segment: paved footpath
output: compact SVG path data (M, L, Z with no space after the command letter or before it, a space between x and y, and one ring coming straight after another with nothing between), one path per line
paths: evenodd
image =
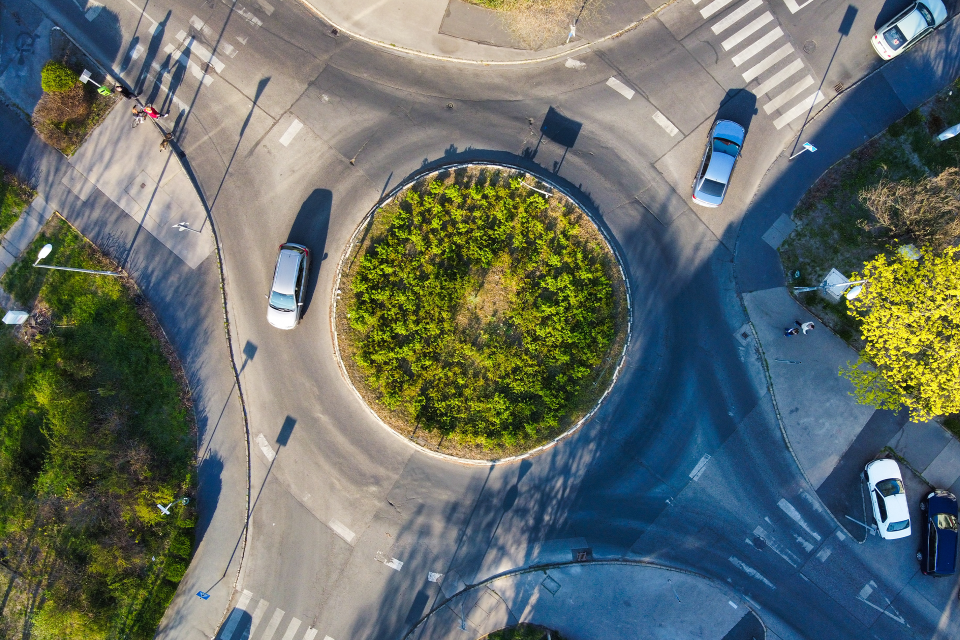
M557 630L566 637L584 640L637 637L654 639L695 638L706 640L759 640L777 637L767 631L748 603L719 583L688 573L649 565L620 562L589 562L513 573L469 589L449 576L441 576L441 588L449 598L408 634L407 638L438 640L475 640L497 630L523 622L537 624Z

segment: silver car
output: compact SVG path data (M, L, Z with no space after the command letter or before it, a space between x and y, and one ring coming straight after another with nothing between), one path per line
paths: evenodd
M693 201L697 204L708 207L718 207L723 201L728 185L745 138L745 129L737 123L727 120L717 120L711 130L707 146L693 185Z
M304 246L292 243L280 244L271 290L268 296L267 320L273 326L280 329L293 329L300 320L306 286L309 274L309 250Z

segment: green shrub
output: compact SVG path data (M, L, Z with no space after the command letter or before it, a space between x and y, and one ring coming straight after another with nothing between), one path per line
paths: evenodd
M50 93L67 91L74 87L79 81L79 75L73 70L64 64L54 60L50 60L43 66L41 74L41 84L43 91Z

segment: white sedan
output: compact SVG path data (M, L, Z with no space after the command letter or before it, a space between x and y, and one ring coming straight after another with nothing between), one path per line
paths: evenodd
M896 539L910 536L911 530L907 500L900 470L896 461L889 459L871 461L865 468L867 485L879 534L883 539Z
M905 51L931 32L938 26L943 23L947 16L947 10L941 0L921 0L913 3L888 23L879 29L872 39L872 44L882 59L889 60Z

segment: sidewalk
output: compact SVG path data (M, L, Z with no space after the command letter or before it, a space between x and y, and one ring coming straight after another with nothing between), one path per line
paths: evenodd
M459 0L303 0L336 29L362 40L401 51L452 60L494 63L517 63L556 57L579 49L584 45L603 39L632 26L664 3L653 0L605 0L601 15L577 24L576 37L564 45L565 34L559 38L557 43L537 51L524 49L503 25L500 15L490 10ZM260 5L265 9L271 5L261 0Z
M581 640L638 637L657 639L698 638L705 640L763 639L766 635L763 625L745 601L718 583L684 572L639 564L607 562L588 562L511 574L463 591L464 584L442 577L437 601L444 603L405 637L413 639L450 640L475 640L499 629L522 622L538 624L558 631L566 637Z

